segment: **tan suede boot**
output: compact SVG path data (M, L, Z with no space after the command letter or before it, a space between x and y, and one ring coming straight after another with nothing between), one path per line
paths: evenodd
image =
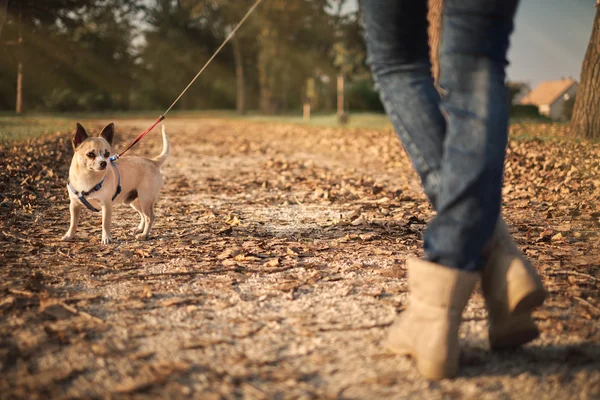
M438 264L417 259L409 259L407 263L408 281L411 293L409 305L392 326L385 344L387 348L399 354L410 355L416 362L417 369L426 378L432 380L453 377L458 373L459 355L458 330L463 311L479 277L478 273L471 273L445 267Z
M538 337L539 332L531 316L532 310L543 303L546 293L536 270L517 247L512 238L504 221L500 218L497 224L492 238L484 250L483 256L489 258L482 273L482 286L489 317L489 336L491 349L513 348L526 343Z

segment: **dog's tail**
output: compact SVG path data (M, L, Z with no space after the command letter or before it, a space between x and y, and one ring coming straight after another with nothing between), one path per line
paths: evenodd
M164 125L162 125L162 129L163 147L162 152L156 157L151 160L159 167L162 165L167 158L170 152L170 142L167 134Z

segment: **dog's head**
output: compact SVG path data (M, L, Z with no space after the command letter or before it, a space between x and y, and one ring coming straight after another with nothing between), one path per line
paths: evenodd
M76 160L80 167L90 170L99 171L106 169L109 161L114 134L114 123L110 123L103 129L98 137L90 137L87 133L83 126L77 123L76 131L72 140Z

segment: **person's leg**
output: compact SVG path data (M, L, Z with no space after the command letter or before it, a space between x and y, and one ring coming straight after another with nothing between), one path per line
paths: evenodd
M440 110L440 97L434 86L430 67L427 28L427 0L364 0L363 6L369 63L373 72L379 93L388 114L404 146L421 178L425 191L434 206L441 183L438 178L443 157L446 122ZM462 313L479 275L421 260L408 260L407 265L409 286L411 291L410 303L391 329L386 345L393 351L414 357L418 369L422 375L429 379L438 379L455 375L458 368L458 328Z
M431 70L427 30L427 2L423 0L363 0L363 17L368 55L368 63L372 70L380 97L393 126L421 179L425 191L434 209L438 209L437 199L440 188L440 169L444 152L444 141L446 137L446 121L440 109L441 98L434 86ZM429 259L436 260L444 248L436 249L435 242L430 247ZM482 133L480 129L472 133L476 137ZM468 142L471 132L466 132L464 136ZM456 254L450 254L453 259L461 260ZM462 251L461 246L456 246L456 252ZM457 262L452 261L451 266L457 266ZM451 241L446 247L453 246Z
M443 145L446 128L446 122L440 110L440 96L435 88L431 72L427 28L427 0L364 0L362 4L369 65L373 73L378 92L388 115L400 139L422 181L425 192L433 205L439 188L438 175L443 152Z
M531 317L532 309L542 304L545 298L545 291L536 271L515 245L502 219L499 215L505 150L508 133L509 104L505 81L506 58L518 0L444 0L441 49L439 54L441 75L439 84L444 92L441 107L448 120L439 178L436 207L437 215L429 225L424 236L426 256L430 261L467 271L482 270L482 285L490 322L489 335L492 348L503 348L521 345L537 337L538 331Z
M518 0L444 0L440 55L440 86L443 92L441 107L448 120L439 177L440 183L436 204L437 214L428 226L424 235L424 243L427 260L450 267L468 271L479 271L483 266L481 255L483 247L491 237L499 217L505 148L508 134L509 103L505 80L506 57Z
M518 346L536 338L539 332L531 317L531 310L543 303L546 293L536 270L516 246L499 214L503 168L508 126L508 101L504 83L507 50L518 0L444 0L442 43L440 51L441 74L440 85L445 91L441 105L448 118L447 134L445 138L443 166L436 181L442 183L436 190L438 215L425 233L425 247L429 259L447 265L467 270L482 269L482 284L490 324L489 336L492 349Z
M505 57L516 1L511 12L500 10L502 5L486 3L483 9L469 3L471 10L456 10L451 3L447 15L459 17L446 20L445 25L457 24L455 28L459 34L469 23L469 16L485 23L474 25L484 40L480 41L472 37L462 37L473 46L465 52L475 63L471 66L450 54L448 65L470 66L475 74L474 79L457 79L451 74L445 89L454 97L447 100L446 115L451 123L456 122L451 138L446 137L446 121L439 111L440 99L434 87L430 72L426 27L426 2L370 0L363 2L369 63L373 71L382 100L398 134L422 180L425 190L436 210L441 205L446 214L466 226L456 229L461 235L466 231L468 237L470 225L482 224L486 216L499 213L499 195L495 212L493 205L471 221L463 208L453 205L453 195L458 203L464 199L471 205L479 205L493 195L472 194L465 196L465 192L481 190L480 177L482 170L490 176L486 163L499 170L499 179L489 185L500 189L506 132L507 112L501 107L498 113L489 112L489 106L478 114L479 108L468 104L479 96L488 101L495 95L489 91L500 87L498 99L503 98ZM427 255L442 265L425 261L410 260L408 264L409 282L412 294L409 306L392 328L386 345L394 351L415 357L420 372L428 378L434 379L456 375L458 364L458 346L457 333L462 311L477 279L477 274L460 270L462 266L472 270L479 266L479 255L463 265L465 249L474 251L470 242L461 236L457 242L462 245L447 253L430 247ZM465 187L457 187L455 194L442 179L451 184L457 182L453 172L461 173L469 162L474 164L474 179L467 174ZM447 158L445 152L468 149L466 163L450 168L457 158L455 154ZM502 119L500 134L488 132L489 124ZM496 58L486 49L476 48L484 42L503 57ZM495 39L500 42L503 35L506 44L497 49ZM474 129L461 138L457 131ZM485 143L470 147L470 140ZM499 144L503 151L495 152L493 147ZM495 225L494 219L488 234L488 239ZM501 69L487 68L499 64ZM448 180L443 175L444 171L451 176ZM458 34L450 37L455 40L462 35ZM488 153L497 158L486 159ZM488 246L495 250L503 246ZM485 239L477 251L481 252Z

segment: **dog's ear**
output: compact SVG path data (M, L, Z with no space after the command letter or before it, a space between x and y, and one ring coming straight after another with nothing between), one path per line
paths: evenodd
M76 131L72 140L72 144L74 149L76 149L84 140L88 138L88 134L84 128L81 124L77 123L76 127Z
M104 127L100 135L102 137L112 146L112 144L114 136L114 123L111 123Z

